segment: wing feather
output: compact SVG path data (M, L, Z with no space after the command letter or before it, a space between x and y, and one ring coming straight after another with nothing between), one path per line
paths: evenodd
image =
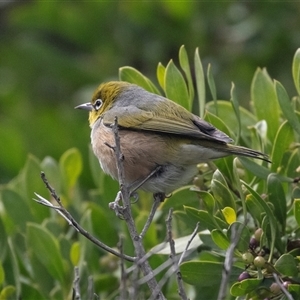
M227 143L232 141L227 135L215 128L215 127L196 116L190 113L190 118L184 118L174 115L164 115L160 114L159 116L154 112L150 111L146 111L135 106L129 105L131 106L113 108L107 111L102 117L104 125L110 126L114 121L115 117L118 117L118 126L125 128L130 128L136 130L145 130L160 133L166 133L201 139L209 140L223 143Z

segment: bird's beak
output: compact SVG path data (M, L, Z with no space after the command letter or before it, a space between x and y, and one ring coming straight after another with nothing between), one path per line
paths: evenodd
M91 111L93 110L93 107L91 103L85 103L80 105L79 105L74 108L77 109L81 109Z

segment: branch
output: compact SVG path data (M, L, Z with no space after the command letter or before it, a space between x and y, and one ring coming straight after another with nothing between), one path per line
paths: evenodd
M140 236L137 231L133 218L131 210L130 199L131 193L129 187L125 182L125 174L124 167L123 163L124 157L121 151L120 139L119 135L118 122L117 117L115 117L115 121L112 125L112 130L114 134L115 144L114 150L116 159L118 173L118 177L120 188L120 197L118 201L122 200L123 206L124 207L120 207L117 203L115 206L118 212L122 212L122 215L127 225L129 232L131 238L133 243L136 255L136 262L142 271L145 276L150 275L150 279L147 283L149 288L152 293L155 292L156 294L156 299L164 300L165 298L159 287L157 282L154 276L153 271L147 259L141 263L140 261L146 254L145 250L142 243Z
M35 193L35 194L38 198L38 200L34 199L38 203L56 210L57 212L67 220L68 224L72 226L78 232L84 236L99 247L108 252L109 252L114 255L124 259L131 262L134 262L136 258L123 254L123 255L118 252L114 249L108 246L102 242L97 239L79 225L75 219L72 216L63 206L61 202L60 198L56 193L54 188L52 188L48 181L44 172L41 172L41 177L46 186L46 187L50 192L55 201L57 202L58 206L53 205L52 203L41 196Z
M243 227L239 227L238 230L236 226L232 227L231 241L229 248L227 250L223 267L222 275L222 279L218 295L218 300L222 300L226 299L227 289L228 284L229 282L230 276L232 269L234 253L236 247L239 241L242 231Z
M74 269L74 275L73 288L73 292L72 299L75 300L81 300L80 292L79 281L80 280L79 275L79 269L80 268L76 267Z
M188 300L184 287L181 275L179 268L179 266L176 260L175 244L172 235L172 215L173 209L170 209L169 212L168 216L166 220L167 230L168 239L170 246L171 255L170 256L173 263L173 269L175 273L176 271L176 276L178 288L178 293L182 300Z

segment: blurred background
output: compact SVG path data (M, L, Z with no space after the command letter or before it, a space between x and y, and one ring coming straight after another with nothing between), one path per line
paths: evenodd
M90 132L85 112L74 110L74 106L89 101L93 90L103 81L118 79L118 68L124 66L133 66L157 83L156 78L156 69L158 62L166 65L170 59L178 62L178 50L184 43L192 61L195 48L198 46L205 71L211 62L218 93L218 99L229 99L230 95L231 82L235 83L238 95L242 105L249 106L251 81L257 67L266 67L271 77L281 81L292 97L296 93L292 83L291 68L292 58L300 43L300 2L247 2L237 1L223 2L181 1L25 1L0 1L0 183L5 183L16 176L30 153L42 160L46 155L58 159L68 148L77 147L84 156L84 171L81 177L82 184L89 188L93 183L89 180L88 149ZM207 101L212 100L208 94Z

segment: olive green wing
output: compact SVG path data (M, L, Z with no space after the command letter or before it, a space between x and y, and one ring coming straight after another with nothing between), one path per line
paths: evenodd
M115 109L111 109L102 116L103 122L105 125L110 126L114 121L116 116L117 118L119 127L130 128L136 130L144 130L162 133L172 134L201 139L206 139L220 142L227 143L232 141L226 134L220 131L210 124L192 114L188 117L184 118L174 115L168 115L158 116L155 112L147 111L140 109L135 106L129 106L125 107L119 107Z

